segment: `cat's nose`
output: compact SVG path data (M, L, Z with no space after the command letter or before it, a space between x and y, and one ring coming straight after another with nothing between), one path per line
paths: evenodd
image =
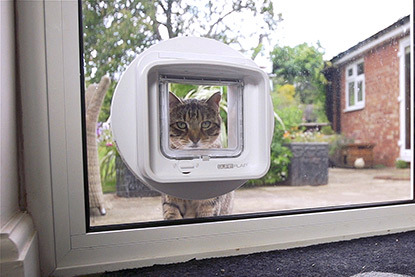
M194 143L192 144L196 144L200 141L200 137L191 133L189 135L189 139Z
M197 145L200 140L200 138L196 137L191 137L190 140L194 143L192 144Z

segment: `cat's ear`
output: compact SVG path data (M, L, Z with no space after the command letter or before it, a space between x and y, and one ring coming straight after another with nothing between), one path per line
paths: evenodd
M170 109L178 105L179 104L183 103L182 102L178 97L171 92L169 92L169 105Z
M214 108L219 110L219 105L221 98L221 94L219 91L215 93L205 102Z

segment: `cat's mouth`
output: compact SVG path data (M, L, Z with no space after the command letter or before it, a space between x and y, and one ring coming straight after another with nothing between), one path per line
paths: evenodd
M200 144L198 143L190 143L192 144L188 145L189 148L193 149L197 148L200 148Z

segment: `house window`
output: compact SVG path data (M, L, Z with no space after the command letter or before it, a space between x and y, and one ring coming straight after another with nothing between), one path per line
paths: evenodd
M80 2L61 1L17 1L19 50L20 71L23 114L22 119L25 147L25 182L30 212L33 216L38 230L39 250L43 275L55 275L72 276L193 259L234 255L292 247L415 229L415 212L413 180L399 181L392 181L388 174L385 180L371 178L389 191L380 191L371 186L361 186L370 190L359 192L350 190L340 193L337 189L331 203L315 198L328 193L309 194L313 190L333 191L333 186L305 186L303 196L284 202L284 196L290 196L297 187L277 186L258 187L253 184L250 188L257 188L262 194L261 198L248 187L242 190L239 199L239 214L232 217L196 221L184 220L176 224L149 217L142 219L142 224L133 216L139 213L145 217L153 210L161 207L160 200L148 197L122 198L109 193L105 195L107 199L120 199L119 206L113 205L105 216L98 214L94 217L108 222L89 222L94 214L84 206L88 193L84 187L86 142L82 140L81 114L85 111L81 98L81 90L91 82L88 76L99 73L93 71L85 73L79 52L80 41L92 38L82 36L78 25ZM350 67L350 80L355 104L364 100L364 78L360 84L361 92L359 96L358 67ZM109 54L91 51L86 54L92 56L106 54L105 63L95 70L106 70L107 66L119 66ZM335 175L340 183L339 188L350 187L343 179L351 174L344 169L335 169L342 174ZM100 14L104 14L108 1L91 2ZM92 44L110 42L111 34L107 38L93 36ZM375 171L368 170L359 172L350 184L356 183L362 174ZM249 210L248 202L263 205L255 210ZM97 226L91 233L88 228L90 223ZM391 190L401 193L397 196L389 196ZM109 25L115 17L110 17L104 24ZM108 223L110 216L120 221ZM113 229L104 228L109 224L114 224ZM356 195L372 197L362 199ZM274 204L279 204L282 208L275 208ZM275 165L281 161L276 157ZM278 194L271 193L278 189Z
M350 111L359 109L363 109L365 105L365 88L364 65L364 61L359 61L349 66L346 70L347 74L346 75L346 107L345 111Z

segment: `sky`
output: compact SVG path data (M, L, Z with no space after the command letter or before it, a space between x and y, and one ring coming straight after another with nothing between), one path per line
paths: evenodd
M276 43L281 46L295 46L304 42L316 46L318 40L325 51L324 59L328 60L394 23L401 18L412 13L412 0L349 0L345 1L335 0L272 0L274 5L274 11L282 14L283 21L278 26L272 37L272 44ZM258 57L256 61L259 65L268 67L266 57Z

